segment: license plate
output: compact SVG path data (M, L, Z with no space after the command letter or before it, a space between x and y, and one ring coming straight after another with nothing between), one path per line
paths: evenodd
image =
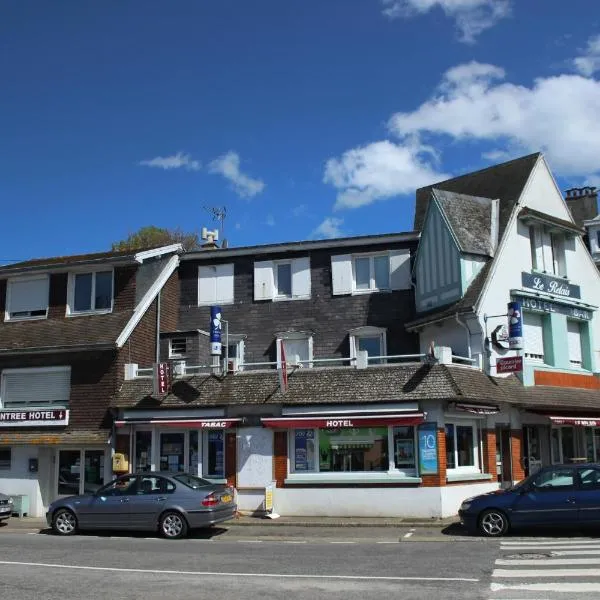
M10 512L11 508L9 507L0 507L0 513L3 513Z
M224 503L228 503L232 501L232 496L228 494L221 496L221 501Z

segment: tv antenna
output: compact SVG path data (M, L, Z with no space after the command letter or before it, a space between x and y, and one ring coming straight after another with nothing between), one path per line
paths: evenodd
M219 223L219 227L222 239L224 236L224 222L227 215L227 210L226 206L218 207L214 207L204 206L204 209L212 216L213 220Z

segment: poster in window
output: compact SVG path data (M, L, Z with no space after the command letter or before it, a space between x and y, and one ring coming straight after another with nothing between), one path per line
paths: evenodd
M313 470L315 452L314 441L314 430L296 430L295 437L294 471L306 471Z
M396 439L396 456L395 461L397 466L407 466L409 465L414 467L414 441L411 439Z
M434 422L428 422L420 425L418 431L419 461L419 471L421 475L438 474L437 441L437 424Z
M209 465L210 474L219 477L224 477L224 435L222 431L210 431L208 437L208 443Z

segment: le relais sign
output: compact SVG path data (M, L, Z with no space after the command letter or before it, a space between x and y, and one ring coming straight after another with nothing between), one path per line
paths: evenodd
M13 410L0 410L0 427L27 427L50 426L64 426L68 425L69 419L69 410L61 409L57 410L37 409L30 409L17 411Z
M570 298L581 299L581 294L580 287L566 282L562 279L550 276L545 274L522 272L522 287L565 298Z

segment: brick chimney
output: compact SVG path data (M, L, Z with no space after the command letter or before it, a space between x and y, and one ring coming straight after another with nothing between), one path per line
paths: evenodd
M579 227L583 228L583 222L595 218L598 214L598 192L596 187L587 186L580 188L572 188L565 191L565 199L575 222Z

